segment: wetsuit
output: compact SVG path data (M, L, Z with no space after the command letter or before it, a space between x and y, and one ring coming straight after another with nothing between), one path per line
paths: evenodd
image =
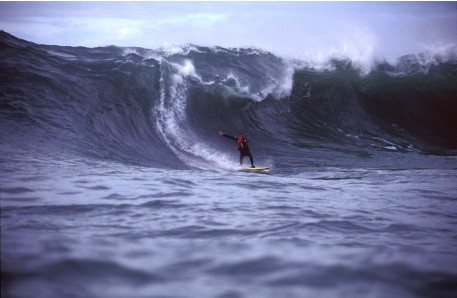
M243 163L243 158L244 156L248 156L250 158L251 166L254 167L253 157L249 149L246 138L244 138L244 136L240 134L238 137L234 137L229 135L223 134L224 137L234 140L237 142L237 147L240 153L240 165L244 164Z

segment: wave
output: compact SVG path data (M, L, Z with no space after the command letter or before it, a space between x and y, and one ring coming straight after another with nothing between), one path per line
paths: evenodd
M219 130L247 134L259 153L271 154L278 153L294 156L303 150L325 148L329 150L349 150L417 152L424 154L455 154L457 149L457 84L457 60L453 50L439 55L420 54L401 57L396 64L378 62L367 71L348 59L331 59L322 67L295 60L287 60L260 49L208 47L188 45L166 49L123 48L114 46L93 48L40 45L18 39L5 32L0 32L0 91L2 143L49 152L71 152L84 156L149 166L169 168L195 167L200 168L233 167L233 153L226 141L216 135Z

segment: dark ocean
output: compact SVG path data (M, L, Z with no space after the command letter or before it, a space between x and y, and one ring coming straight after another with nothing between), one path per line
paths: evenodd
M368 67L350 59L330 59L324 63L287 59L259 49L208 47L188 45L158 49L130 48L111 46L95 48L40 45L19 39L3 31L0 35L0 186L1 220L1 297L124 297L128 298L145 297L291 297L398 297L457 298L457 51L439 55L416 53L400 57L395 64L379 60ZM220 129L233 136L241 132L247 137L256 166L271 166L269 174L239 172L237 143L217 135Z

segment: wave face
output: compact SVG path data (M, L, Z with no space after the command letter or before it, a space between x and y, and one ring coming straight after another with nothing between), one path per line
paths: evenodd
M455 154L457 149L457 59L450 57L407 56L400 58L397 64L377 63L367 74L349 60L331 60L322 68L312 67L300 61L289 61L258 49L230 49L189 45L178 48L151 50L140 48L103 47L92 48L39 45L18 39L2 31L0 37L0 72L1 134L3 142L46 152L70 152L89 157L164 168L231 166L233 162L233 153L226 139L217 137L217 131L221 129L232 135L241 132L248 136L256 155L270 156L277 154L298 156L305 150L347 151L361 150L368 155L386 151L417 152L424 154Z

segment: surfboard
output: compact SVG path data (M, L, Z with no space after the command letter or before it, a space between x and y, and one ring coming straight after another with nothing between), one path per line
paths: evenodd
M256 172L266 172L271 168L267 167L257 167L253 168L249 167L241 167L242 172L243 171Z

